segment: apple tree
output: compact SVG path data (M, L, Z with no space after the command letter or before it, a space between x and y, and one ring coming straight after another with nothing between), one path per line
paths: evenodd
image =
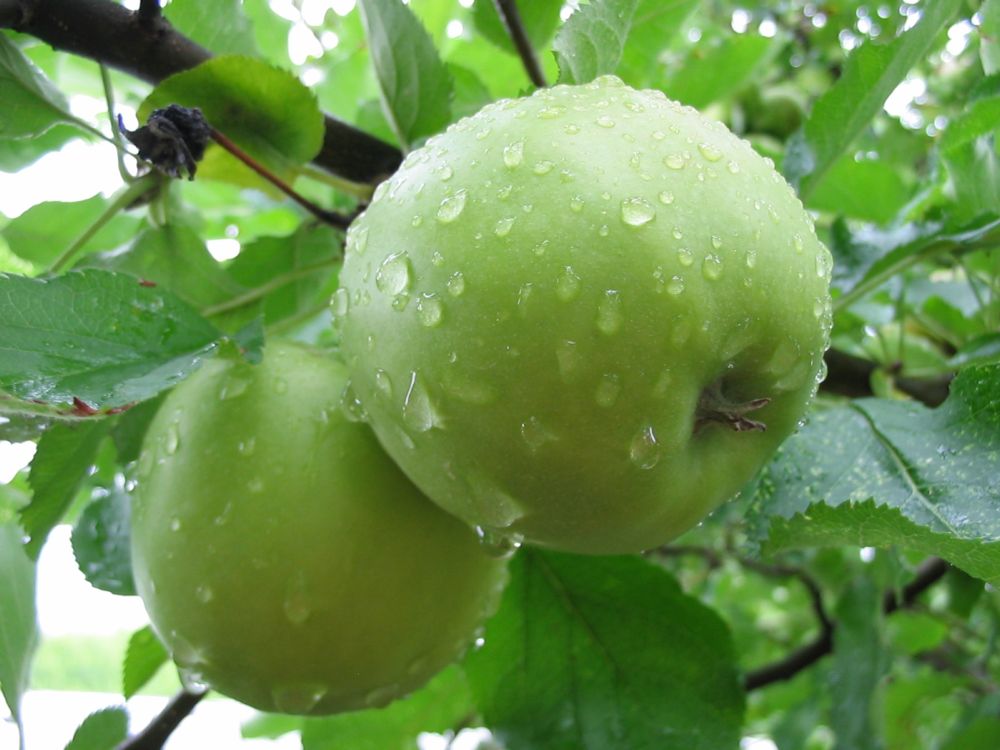
M23 748L33 733L20 708L28 691L55 686L37 616L38 559L53 529L69 524L76 564L93 588L142 600L151 622L105 653L107 707L85 718L67 748L159 749L203 699L238 700L260 711L240 728L247 739L298 735L303 748L520 750L994 750L1000 743L1000 1L788 2L665 0L170 0L0 0L0 296L0 456L27 447L33 458L0 487L0 689ZM129 727L129 698L172 694L151 723ZM32 196L44 163L62 165Z

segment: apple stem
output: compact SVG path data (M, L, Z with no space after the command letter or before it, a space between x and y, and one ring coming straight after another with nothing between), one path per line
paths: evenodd
M746 416L749 412L758 410L768 405L772 401L768 396L740 402L733 401L722 394L721 382L717 382L702 391L697 408L694 431L696 433L713 423L723 424L738 432L751 431L766 431L766 423L751 419Z

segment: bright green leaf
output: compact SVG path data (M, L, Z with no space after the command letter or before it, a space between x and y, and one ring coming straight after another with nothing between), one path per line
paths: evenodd
M781 48L783 40L777 36L770 38L753 34L727 36L712 45L704 45L694 48L678 69L668 77L663 87L668 96L691 106L702 108L713 102L723 100L737 91L754 78L762 67L766 65Z
M699 0L639 0L617 72L630 85L638 87L658 85L662 76L659 70L658 57L694 10L699 6Z
M886 224L893 220L909 197L909 191L897 170L883 161L873 160L856 160L849 155L838 160L831 168L826 177L810 195L807 204L809 208L835 213L857 219Z
M563 0L520 0L517 5L522 25L533 48L538 49L544 46L551 38L560 20L560 12L563 5ZM482 0L473 4L472 13L475 29L493 44L511 54L516 54L516 50L511 40L507 29L496 10L494 0Z
M621 59L632 25L632 19L639 0L593 0L574 13L558 32L552 46L560 69L560 83L586 83L601 75L614 73Z
M91 420L82 423L70 424L56 423L44 433L38 443L38 449L31 464L29 483L33 492L31 503L20 510L21 523L30 538L26 549L35 560L49 533L60 521L73 500L81 484L95 462L99 445L107 434L109 426L106 421Z
M89 715L78 728L65 750L114 750L127 737L128 727L128 714L126 708L122 706L116 706L101 710Z
M880 110L888 97L914 66L927 54L939 33L946 29L963 4L961 0L937 0L924 6L922 18L914 27L886 44L869 40L851 54L838 81L816 103L800 137L786 158L784 166L785 175L794 184L798 185L800 194L807 196L814 190L838 158L843 154Z
M381 90L384 113L400 143L408 149L418 141L443 129L450 120L450 97L452 84L446 68L440 58L429 35L409 8L397 0L360 0L359 4L373 62Z
M146 626L133 633L129 640L122 669L122 690L125 698L129 699L151 680L159 670L169 659L167 651L150 627Z
M217 55L233 54L244 55L254 55L256 51L253 30L239 0L214 0L210 3L199 0L173 0L163 9L164 16L183 34Z
M0 118L0 136L7 138L16 138L40 135L57 122L71 121L65 97L24 55L7 37L0 34L0 100L4 103Z
M20 708L21 698L28 686L31 663L39 639L35 599L36 566L28 557L22 544L22 533L17 523L9 521L0 524L0 611L3 615L0 619L0 688L14 720L20 729L21 721Z

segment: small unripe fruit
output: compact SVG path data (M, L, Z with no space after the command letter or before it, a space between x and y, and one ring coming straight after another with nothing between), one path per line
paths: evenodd
M347 377L341 364L294 344L270 344L260 365L213 359L169 394L148 431L140 461L132 521L132 548L136 584L154 627L186 677L262 710L307 714L321 714L380 706L417 688L460 655L496 604L506 575L504 562L491 556L471 530L424 498L382 451L367 426L349 421L339 403Z
M721 125L652 91L635 91L610 76L584 86L555 86L523 99L493 103L410 154L351 230L335 308L354 387L381 442L409 476L439 505L485 531L569 551L604 553L636 551L663 543L689 528L746 484L801 419L821 377L830 328L830 255L817 239L809 215L773 166Z

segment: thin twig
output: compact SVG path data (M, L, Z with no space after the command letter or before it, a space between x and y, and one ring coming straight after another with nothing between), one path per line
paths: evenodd
M211 131L212 139L251 169L276 187L282 192L308 211L322 221L338 228L345 229L350 225L353 218L341 213L323 208L301 195L279 177L268 170L226 136L213 127Z
M245 306L261 299L275 290L300 279L305 278L317 272L329 269L340 262L340 256L298 268L283 274L276 275L261 285L253 288L244 293L214 305L204 308L201 312L204 317L212 317Z
M117 162L120 175L125 183L132 182L135 178L127 169L124 158L127 153L117 121L113 87L110 78L110 74L106 65L99 65L103 87L105 95L106 105L112 136L116 145Z
M493 0L498 14L507 30L530 79L535 86L541 88L546 86L547 82L536 54L527 35L515 0Z
M207 692L193 693L182 689L155 718L138 734L126 740L119 745L117 750L160 750L164 744L183 719L187 717L204 697Z
M814 640L778 661L749 672L745 676L744 685L747 692L773 683L790 679L833 651L833 636L836 626L835 622L829 621L829 627L824 626L820 633ZM919 595L943 577L949 568L949 564L938 558L930 558L920 566L913 580L904 587L901 592L891 591L886 592L883 597L883 613L889 615L898 610L912 605Z

